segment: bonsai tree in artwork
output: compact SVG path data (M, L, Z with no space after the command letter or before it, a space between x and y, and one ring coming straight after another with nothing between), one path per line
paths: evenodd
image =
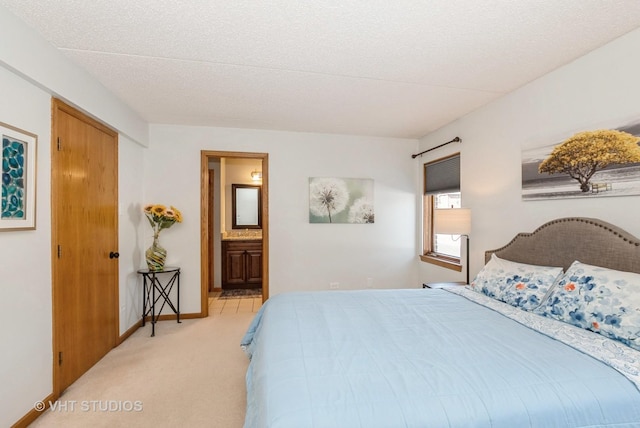
M615 130L596 130L577 133L559 145L555 147L551 154L538 167L539 172L548 174L563 173L578 181L582 192L588 192L591 187L589 181L596 172L603 169L612 164L623 164L640 162L640 147L638 146L639 138L628 133Z

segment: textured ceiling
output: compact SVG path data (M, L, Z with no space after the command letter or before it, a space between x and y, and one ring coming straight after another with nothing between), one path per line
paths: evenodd
M419 138L453 120L569 62L640 26L640 0L627 0L305 0L0 0L1 4L26 22L70 59L80 65L151 123L215 126Z

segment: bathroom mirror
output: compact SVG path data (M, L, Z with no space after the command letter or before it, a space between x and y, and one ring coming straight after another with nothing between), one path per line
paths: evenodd
M261 229L261 186L257 185L236 184L232 184L232 229Z

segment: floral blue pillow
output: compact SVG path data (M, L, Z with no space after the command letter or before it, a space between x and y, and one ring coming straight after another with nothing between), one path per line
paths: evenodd
M539 306L543 301L548 292L563 272L562 267L553 267L523 264L502 259L493 254L490 260L470 284L471 289L525 310L531 310Z
M575 261L560 280L548 299L536 312L547 317L556 319L603 335L612 339L617 340L640 351L640 274L613 270L585 264Z

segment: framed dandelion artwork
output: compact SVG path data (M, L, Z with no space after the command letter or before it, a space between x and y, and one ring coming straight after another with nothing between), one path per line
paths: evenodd
M9 125L0 122L0 134L2 138L2 170L0 222L0 231L24 230L35 229L36 173L36 154L37 136Z
M374 223L375 218L374 211L374 183L373 179L310 177L309 182L309 223L344 223L359 224Z

